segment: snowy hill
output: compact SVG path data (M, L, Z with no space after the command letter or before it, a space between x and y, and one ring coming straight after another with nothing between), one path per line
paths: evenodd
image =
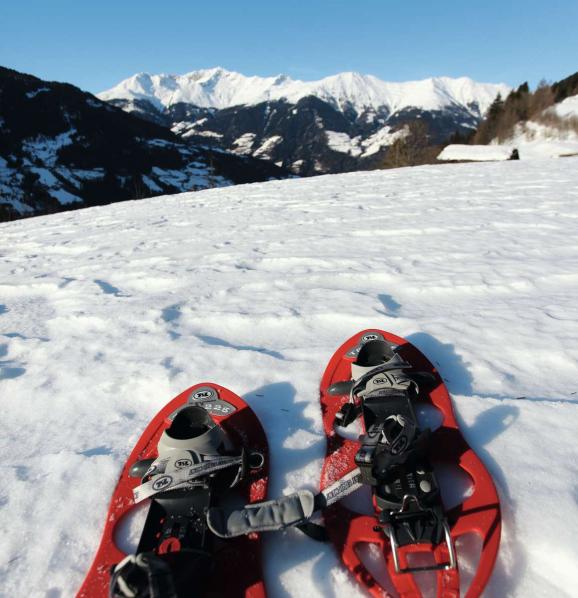
M203 143L239 154L268 160L304 176L373 168L382 164L388 148L408 123L420 119L427 125L431 143L442 143L457 131L466 135L476 128L487 109L498 93L508 94L508 86L475 82L465 77L454 79L443 77L400 83L382 81L373 76L356 73L343 73L316 81L298 81L283 75L272 77L250 77L216 68L180 75L152 75L141 72L100 94L100 98L143 118L170 127L177 135L196 143Z
M547 109L540 117L517 125L511 138L504 141L503 145L518 148L521 156L532 158L550 158L554 157L578 155L578 96L571 96Z
M488 145L477 145L453 144L446 146L438 156L439 161L479 161L508 160L515 150L521 159L546 159L562 157L569 157L578 155L578 95L568 97L546 109L534 118L516 124L510 137L502 141L495 139Z
M566 98L562 101L555 105L552 109L557 115L563 118L573 118L578 119L578 95L574 95Z
M213 151L184 142L164 127L134 117L69 84L50 82L0 66L0 221L27 215L34 215L124 200L210 187L287 177L288 173L267 162Z
M502 497L503 537L498 562L485 597L572 596L577 585L576 426L578 419L578 248L576 244L578 158L538 163L530 161L435 166L254 184L143 200L0 224L0 394L3 428L0 500L0 592L7 596L71 596L79 586L95 554L112 490L122 465L149 419L172 397L195 382L213 380L244 395L266 427L272 455L271 497L303 487L317 489L325 444L318 401L319 378L334 349L363 327L381 327L410 339L435 363L448 385L464 434L491 471ZM270 598L290 597L363 596L330 548L294 531L267 536L265 570ZM475 541L459 547L464 581L477 551ZM119 539L123 547L133 546L141 514ZM452 477L443 479L445 501L467 488L452 489ZM368 509L367 495L360 495L356 508Z
M457 78L439 77L407 82L385 82L373 76L352 72L345 72L316 81L306 81L294 80L285 75L270 77L249 77L217 67L178 75L140 73L97 95L102 99L147 100L158 108L165 108L178 103L192 104L198 107L222 109L242 105L254 105L264 102L284 99L293 104L306 97L313 96L325 101L342 110L353 109L360 113L369 109L378 110L385 108L391 113L411 107L429 110L436 110L452 105L470 107L477 104L480 115L485 112L498 93L506 94L509 90L509 86L476 82L466 77Z

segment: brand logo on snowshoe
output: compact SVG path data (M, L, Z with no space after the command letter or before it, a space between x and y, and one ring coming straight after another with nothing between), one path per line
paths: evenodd
M178 459L175 463L175 468L180 469L184 468L189 467L192 465L192 460L188 459Z
M386 378L374 378L373 380L373 384L375 385L384 384L388 383L390 381Z
M400 436L393 444L391 448L391 451L392 455L397 455L402 452L404 451L408 444L408 440L406 436Z
M366 342L379 339L379 335L375 334L367 334L362 337L362 341L365 342Z
M214 400L217 398L216 393L213 389L209 388L200 388L196 392L192 394L191 399L193 401L197 401L201 402Z
M345 480L336 488L326 495L327 501L332 501L335 497L339 496L345 492L351 487L356 484L359 484L361 480L361 475L358 475L353 478L349 480Z
M373 424L366 433L366 435L370 438L374 438L382 432L383 426L379 424Z
M172 483L173 479L170 475L165 475L155 481L152 486L153 490L158 491L162 490L169 486Z

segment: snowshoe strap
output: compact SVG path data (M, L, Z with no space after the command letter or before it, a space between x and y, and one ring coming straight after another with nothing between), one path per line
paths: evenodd
M409 374L404 371L409 365L399 358L401 363L392 364L389 362L381 366L372 368L357 379L356 380L351 392L352 394L362 398L366 396L371 395L377 391L385 389L404 392L408 392L413 384L417 392L417 383Z
M335 503L356 491L363 485L362 477L362 473L359 466L343 476L320 492L315 498L316 510L325 508Z
M213 568L213 558L209 552L197 549L185 549L177 552L169 552L161 555L150 551L141 552L135 555L129 555L118 564L111 573L111 581L109 587L109 598L201 598L206 595L206 590L209 583Z
M315 512L325 508L351 494L362 486L362 476L359 467L351 471L316 495L307 490L302 490L275 500L246 505L242 510L231 511L227 513L221 508L210 508L207 515L207 521L209 529L218 536L224 538L234 537L254 532L283 530L289 527L296 527L311 537L320 541L325 539L325 533L322 527L309 521Z
M147 498L171 490L201 486L205 485L203 478L226 468L234 467L243 468L246 460L244 452L237 456L218 456L214 457L200 456L205 459L199 462L193 462L199 460L199 455L195 455L192 451L174 451L172 455L156 460L149 469L145 477L151 476L147 481L134 489L133 494L135 504ZM235 482L239 479L238 475Z
M313 514L315 502L314 494L306 489L276 500L246 505L242 510L237 510L227 513L222 509L213 507L208 510L207 517L207 523L210 530L216 535L222 538L230 538L254 532L283 530L291 526L296 526L307 522Z
M129 555L114 568L109 588L109 598L140 598L144 597L151 598L177 598L177 594L174 586L172 573L168 563L153 553L142 553L135 555Z
M365 377L369 374L373 374L378 370L382 371L407 369L411 368L411 364L407 362L397 353L393 353L391 357L387 362L373 365L361 365L355 362L351 364L351 368L352 378L357 381Z

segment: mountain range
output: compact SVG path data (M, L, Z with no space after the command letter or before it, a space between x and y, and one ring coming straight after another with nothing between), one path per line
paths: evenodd
M49 82L0 66L0 221L30 215L34 215L157 195L287 177L288 172L268 162L195 145L178 137L167 128L135 117L69 84Z
M403 135L406 123L421 119L427 125L430 143L441 143L455 133L466 134L475 129L497 94L505 95L511 90L507 85L475 82L465 77L455 79L442 77L409 82L385 82L373 76L347 72L315 81L299 81L282 74L274 77L249 77L220 68L213 68L180 75L152 75L140 72L97 96L142 118L169 127L179 136L192 142L242 155L266 159L299 175L342 172L379 166L393 141Z
M510 89L503 85L477 83L469 79L435 78L405 83L386 83L372 76L344 73L317 81L301 82L282 75L273 78L249 77L219 68L197 71L182 76L138 74L96 97L66 83L49 82L0 66L0 220L178 192L300 175L305 176L381 167L391 143L407 134L406 124L419 119L426 123L431 144L445 141L453 132L470 132L478 124L497 93L505 94Z

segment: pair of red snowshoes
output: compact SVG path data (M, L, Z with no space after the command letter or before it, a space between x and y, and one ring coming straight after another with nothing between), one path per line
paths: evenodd
M149 424L124 467L111 502L104 533L95 560L79 592L78 597L125 596L165 598L225 596L255 598L266 597L261 564L261 533L295 526L317 539L326 536L334 545L347 569L374 596L420 597L425 583L436 586L438 597L460 596L459 539L472 533L481 539L481 550L466 596L479 596L489 579L498 551L501 523L498 497L491 476L460 433L447 391L439 374L423 354L406 340L381 330L368 330L358 333L341 346L330 361L321 382L321 405L328 446L318 494L304 490L277 500L266 501L269 457L265 432L251 408L233 392L213 383L196 384L171 401ZM115 535L121 521L141 502L150 500L149 511L135 555L126 555L116 546ZM444 503L437 472L441 468L464 472L471 478L471 490L449 509ZM356 489L370 488L373 507L365 514L352 506ZM441 424L431 432L419 420L424 408L437 411ZM315 512L323 512L324 528L309 522ZM347 429L358 426L358 440L347 439Z

